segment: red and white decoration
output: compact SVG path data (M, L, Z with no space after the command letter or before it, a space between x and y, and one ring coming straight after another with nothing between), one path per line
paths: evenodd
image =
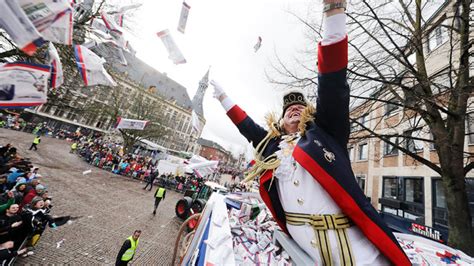
M106 61L94 53L86 47L81 45L75 45L74 48L77 66L85 85L87 86L100 85L98 84L109 86L116 86L117 84L107 72L103 66Z
M55 89L59 87L63 84L64 80L62 66L59 55L57 50L52 43L49 43L48 52L49 59L49 63L51 67L50 88Z
M31 63L16 62L0 65L0 108L20 108L36 106L46 103L47 99L47 94L48 82L50 75L50 67L46 65L33 64Z

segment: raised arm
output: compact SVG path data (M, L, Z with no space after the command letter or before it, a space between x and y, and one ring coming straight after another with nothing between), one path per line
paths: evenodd
M347 82L346 75L348 59L348 44L346 32L346 16L343 8L338 8L325 13L323 39L318 46L318 96L316 108L316 123L328 133L334 137L341 146L346 147L350 131L349 114L349 95L350 91ZM326 0L323 2L335 2Z
M228 97L220 85L214 81L210 81L211 85L214 86L214 97L218 99L225 110L228 116L237 127L239 131L255 148L267 134L267 131L253 121L238 105L234 104L232 100Z

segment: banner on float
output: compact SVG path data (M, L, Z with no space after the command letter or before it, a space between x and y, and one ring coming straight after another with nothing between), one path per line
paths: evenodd
M59 87L63 84L64 80L62 66L59 55L56 48L54 46L50 41L48 49L49 63L51 67L50 86L51 88L55 89Z
M117 84L113 79L107 72L103 66L105 60L101 57L97 55L90 50L86 47L81 45L74 45L74 49L76 60L77 66L85 85L87 86L100 85L112 86L116 86Z
M189 11L191 7L185 2L183 2L183 4L182 8L178 25L178 31L184 34L189 13Z
M118 117L118 119L116 127L118 129L128 129L143 130L149 122L149 121L142 120L128 119L120 117Z
M37 106L46 103L47 99L47 94L48 82L50 75L50 67L46 65L42 65L22 62L16 62L0 65L0 108L16 108Z
M187 62L176 44L173 39L169 31L169 30L166 29L157 33L158 36L162 41L169 54L168 58L173 61L174 64L183 64Z

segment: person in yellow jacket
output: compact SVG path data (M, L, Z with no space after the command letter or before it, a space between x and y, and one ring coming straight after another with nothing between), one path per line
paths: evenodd
M41 138L38 134L34 139L31 146L30 146L29 150L32 150L34 148L36 152L37 150L37 145L41 142Z
M73 145L72 143L70 153L74 153L76 151L78 144L77 142L73 142Z
M133 258L136 252L137 247L139 242L139 238L141 233L141 230L135 230L134 233L125 240L117 256L115 265L117 266L128 265L128 264Z
M154 195L155 200L154 207L153 215L156 215L156 210L159 204L162 199L164 200L166 192L166 189L162 187L158 187Z

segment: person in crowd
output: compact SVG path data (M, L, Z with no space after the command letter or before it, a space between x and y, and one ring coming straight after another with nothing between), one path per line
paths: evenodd
M20 205L21 208L32 202L33 198L38 197L36 196L41 196L46 190L45 186L41 185L43 184L39 184L35 186L35 189L29 190L28 194L25 195L21 204ZM43 203L44 205L44 202Z
M1 243L0 246L0 264L3 265L10 265L10 262L13 258L26 253L27 252L26 248L16 251L12 248L14 248L14 242L12 241L6 241L8 242Z
M141 234L141 230L135 230L134 233L125 240L120 250L119 251L117 256L115 265L117 266L121 266L128 265L128 264L133 258L136 253L136 250L139 242L139 238Z
M18 248L26 237L26 231L23 227L23 223L22 218L19 214L19 204L13 204L8 208L7 208L4 214L0 215L0 243L8 241L14 241L16 249Z
M27 185L25 182L18 182L15 187L12 191L14 196L15 202L16 204L20 204L22 202L25 195L25 193Z
M42 197L36 196L30 201L32 202L23 208L22 215L22 219L23 223L27 229L28 234L30 237L27 245L31 247L35 247L45 229L47 225L55 230L58 226L54 223L54 219L50 216L44 208L45 203Z
M154 197L155 201L154 202L154 206L153 215L156 215L156 211L160 202L165 199L166 191L167 190L163 187L158 187L155 193L154 192Z
M70 153L75 153L77 149L78 145L79 144L75 141L74 141L71 146L70 149Z
M146 190L147 187L150 186L149 191L151 191L153 186L153 184L156 178L159 174L159 172L157 168L156 170L151 173L148 177L147 183L145 187L142 189Z
M34 148L36 152L37 150L37 145L39 145L41 141L41 137L40 135L36 135L34 139L33 140L32 144L29 149L30 150L32 150Z

